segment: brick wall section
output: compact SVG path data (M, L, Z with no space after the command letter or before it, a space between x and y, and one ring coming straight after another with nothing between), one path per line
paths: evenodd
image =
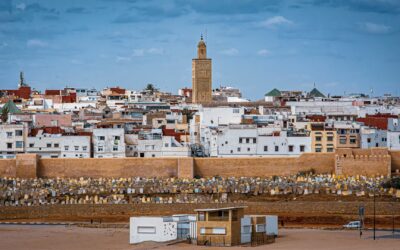
M372 176L377 175L390 176L391 172L391 159L390 155L354 155L356 156L339 157L338 159L342 168L342 174L352 176L359 175Z
M260 177L278 175L286 175L295 174L301 171L308 171L313 168L318 173L330 173L334 172L335 157L333 153L306 153L298 157L281 157L277 158L275 157L249 158L251 157L243 158L195 158L195 176L207 177L219 175L220 176L232 176L236 177L247 176L258 176Z
M14 159L0 159L0 177L15 177L16 175L16 160Z
M38 172L38 176L43 177L68 177L72 178L87 177L99 178L100 177L130 177L134 176L149 177L159 176L160 177L170 177L177 176L177 158L115 158L113 159L42 159L39 161Z
M17 153L15 163L16 161L16 176L22 178L36 178L37 176L38 155L34 154L18 154Z
M396 172L394 171L398 170L400 173L400 150L396 151L391 151L389 152L391 156L391 161L392 171Z
M178 158L178 176L181 178L193 178L194 176L194 159L190 157L185 157L187 158Z
M244 212L251 215L274 214L281 216L315 217L317 219L322 216L352 216L357 220L359 206L364 205L366 217L373 215L373 202L369 201L351 202L323 201L319 202L295 201L284 201L282 202L267 202L233 203L219 204L213 203L191 204L132 204L110 205L106 204L98 205L54 205L42 206L20 207L1 207L0 212L0 220L27 219L60 220L68 221L85 220L89 220L92 218L101 218L105 221L128 221L129 216L158 216L178 214L194 214L194 209L225 207L241 205L247 206ZM376 214L380 216L384 215L391 217L393 215L400 216L400 202L376 202Z

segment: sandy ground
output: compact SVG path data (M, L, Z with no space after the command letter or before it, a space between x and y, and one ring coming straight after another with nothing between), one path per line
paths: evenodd
M73 226L38 226L0 225L0 249L27 249L34 250L39 249L43 250L52 249L62 250L67 249L84 249L88 250L95 249L136 249L218 249L214 247L203 247L185 244L168 245L161 243L151 243L149 242L137 245L128 245L129 229L110 229L84 228ZM330 249L334 250L343 249L364 249L362 250L377 249L382 250L387 249L400 250L400 232L397 232L394 239L391 231L377 231L377 240L372 240L372 232L364 232L362 239L359 238L358 231L351 231L339 230L333 231L325 230L303 229L282 229L278 238L274 244L255 247L251 247L251 249L269 249L273 250L294 249L300 250L325 249ZM220 249L247 249L244 247L232 247L230 248L217 248Z

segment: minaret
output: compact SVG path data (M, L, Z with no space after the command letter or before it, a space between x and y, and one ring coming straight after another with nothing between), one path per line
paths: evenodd
M24 80L24 75L22 71L20 73L20 81L18 85L19 88L27 85L25 83Z
M202 35L197 46L197 58L192 59L192 103L200 103L198 104L211 103L212 101L212 66L211 59L207 58L207 51L206 44L203 39Z

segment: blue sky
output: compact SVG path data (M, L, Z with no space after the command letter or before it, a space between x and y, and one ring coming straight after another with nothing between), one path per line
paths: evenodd
M263 98L263 94L275 87L282 90L310 90L314 84L325 94L339 94L355 92L369 93L372 88L376 96L385 93L400 95L400 0L317 0L283 1L275 0L130 0L48 0L33 1L0 0L0 88L13 88L17 84L19 71L24 70L27 81L31 86L41 90L48 88L61 88L65 86L102 88L117 85L131 89L141 89L148 83L153 83L159 88L176 93L178 88L191 85L191 60L196 54L196 46L201 33L207 33L208 56L213 59L213 87L224 85L239 87L245 96L254 100Z

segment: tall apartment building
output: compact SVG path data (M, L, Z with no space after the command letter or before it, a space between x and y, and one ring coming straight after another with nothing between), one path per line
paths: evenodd
M97 128L93 130L93 158L120 158L125 157L125 152L124 129L122 128Z
M27 134L27 129L24 124L0 124L0 158L14 158L17 153L24 153L25 149L25 142Z
M323 122L313 122L306 125L306 129L310 131L311 141L311 152L324 153L330 152L334 152L336 147L336 140L337 134L332 125L332 124L327 123Z

